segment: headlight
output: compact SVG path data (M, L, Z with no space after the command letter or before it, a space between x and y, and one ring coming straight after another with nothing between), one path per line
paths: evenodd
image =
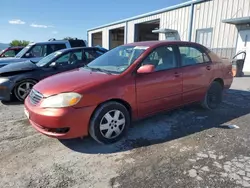
M9 81L9 79L7 78L0 78L0 84L4 83L5 82Z
M41 104L41 107L46 108L54 108L67 107L72 106L78 103L82 97L83 96L77 93L73 93L73 92L71 93L63 93L52 96L44 99Z

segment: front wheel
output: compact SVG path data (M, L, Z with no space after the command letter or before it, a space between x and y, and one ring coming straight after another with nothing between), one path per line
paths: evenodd
M33 80L26 80L22 81L15 86L14 90L14 94L17 99L22 102L23 102L30 92L33 87L37 82Z
M209 88L203 101L202 100L202 105L205 109L209 109L210 110L218 108L218 106L222 103L223 93L223 89L222 85L218 82L213 82L210 86L210 88Z
M117 102L107 102L99 107L96 111L91 119L90 124L89 132L92 138L96 140L98 142L104 144L110 144L115 142L119 140L126 134L127 130L130 125L130 115L126 107L121 104Z

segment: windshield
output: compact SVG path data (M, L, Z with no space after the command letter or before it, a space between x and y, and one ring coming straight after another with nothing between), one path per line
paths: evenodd
M19 58L23 57L23 55L34 45L29 44L31 45L28 45L24 48L14 57Z
M129 66L135 62L135 60L149 47L139 46L119 46L107 52L101 56L94 60L85 67L83 68L97 69L105 71L107 71L115 73L121 73L126 70Z
M37 61L39 62L35 64L39 67L42 67L46 65L52 60L56 57L62 54L62 52L61 51L57 51L53 53L52 53L49 55L43 58L39 61Z

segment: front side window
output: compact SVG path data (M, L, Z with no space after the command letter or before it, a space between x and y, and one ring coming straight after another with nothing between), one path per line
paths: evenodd
M111 50L100 56L94 60L85 67L83 68L97 69L105 71L113 72L114 73L118 73L118 74L123 72L138 59L141 55L148 47L142 46L120 46Z
M143 60L142 65L154 65L155 67L155 71L160 71L165 70L172 69L177 67L177 63L174 50L173 47L169 47L165 46L163 47L159 47L152 51L147 58Z
M41 57L46 56L46 45L36 45L28 51L28 57Z
M179 47L179 48L181 56L181 60L182 66L187 66L199 64L209 62L209 58L208 57L205 53L194 47L184 46L183 46Z
M62 66L70 65L74 64L78 64L78 63L82 62L82 51L75 51L73 52L69 52L65 54L60 57L55 61L57 65Z

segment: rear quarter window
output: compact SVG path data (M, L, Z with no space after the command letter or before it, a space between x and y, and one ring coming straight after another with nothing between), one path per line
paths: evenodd
M77 47L86 47L86 45L84 41L82 40L69 40L70 45L72 48Z

